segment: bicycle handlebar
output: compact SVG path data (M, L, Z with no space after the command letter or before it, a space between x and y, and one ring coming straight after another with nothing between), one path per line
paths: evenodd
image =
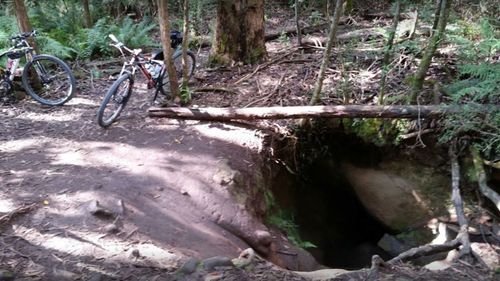
M109 34L108 37L116 44L109 44L114 47L115 47L120 50L120 51L123 55L123 50L124 50L131 54L135 56L138 56L142 51L142 49L134 49L132 50L127 47L121 42L112 34Z
M9 38L12 40L21 40L26 39L30 37L34 37L38 35L38 31L34 29L30 32L25 32L15 35Z

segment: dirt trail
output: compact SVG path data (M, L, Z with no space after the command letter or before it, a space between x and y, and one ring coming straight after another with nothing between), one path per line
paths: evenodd
M3 263L28 277L38 267L37 277L62 267L75 274L96 272L95 267L112 276L111 264L136 264L158 262L154 267L172 269L179 259L190 257L206 258L219 255L233 257L248 246L238 238L215 224L207 212L213 209L210 205L230 199L217 176L222 165L237 161L239 166L252 164L251 155L259 149L259 140L253 131L231 126L146 118L145 109L150 98L144 90L138 89L118 122L105 131L96 124L95 115L102 94L101 90L82 92L64 107L44 108L30 100L11 106L1 107L0 180L0 215L8 213L25 204L36 203L36 209L20 219L15 219L3 230L0 238L2 251L12 256L21 255L25 259L3 259ZM92 216L90 207L95 200L114 214L109 217ZM163 258L131 259L133 249L138 249L141 256L162 254ZM109 230L112 223L118 228ZM100 260L105 260L103 264L96 264Z

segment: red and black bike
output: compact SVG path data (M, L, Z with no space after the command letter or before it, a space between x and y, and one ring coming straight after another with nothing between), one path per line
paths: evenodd
M111 125L118 117L130 98L132 93L136 74L138 69L147 80L148 89L154 89L154 94L153 101L157 99L158 94L170 96L170 83L164 62L163 52L159 51L153 52L150 58L145 58L142 54L142 49L129 49L112 34L108 36L114 43L110 45L115 47L119 50L125 61L117 80L115 81L107 92L99 108L97 115L98 123L101 127L105 128ZM170 35L171 41L171 47L175 50L173 56L174 65L176 70L179 81L182 81L183 72L182 59L182 52L179 48L182 42L182 34L177 31L171 31ZM194 53L188 50L187 55L188 74L190 79L194 73L196 61ZM131 57L127 61L127 55Z

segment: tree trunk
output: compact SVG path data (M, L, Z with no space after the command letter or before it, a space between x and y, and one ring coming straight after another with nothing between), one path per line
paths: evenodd
M24 0L14 0L13 2L17 21L20 32L30 32L32 31L32 27L28 16L27 11ZM27 39L32 48L33 47L37 51L37 47L33 38L29 38Z
M342 8L343 0L337 0L336 3L334 14L331 25L330 30L328 42L325 50L323 55L323 59L313 93L310 103L311 106L319 102L320 98L320 94L322 89L323 81L325 77L325 73L330 59L331 51L335 38L339 20L342 12Z
M384 100L386 80L386 75L388 71L389 60L392 53L394 39L398 24L399 20L400 9L401 5L399 0L397 0L395 4L395 9L393 21L391 29L389 34L387 43L386 47L384 51L384 56L382 62L382 73L380 89L378 102L379 106L384 104Z
M451 107L446 108L439 106L380 106L358 105L352 105L346 106L339 105L335 106L301 106L279 107L227 108L201 108L197 109L183 108L151 108L147 111L150 117L165 117L186 119L228 121L235 119L251 120L256 119L294 119L315 117L336 118L408 118L412 119L419 118L438 118L447 113L452 112L458 112L459 108Z
M183 18L183 33L182 52L183 70L183 74L182 87L185 91L189 80L187 58L188 60L187 51L188 47L189 25L189 0L184 0L183 7L184 5Z
M295 14L296 29L297 39L297 43L299 47L301 44L301 33L299 20L300 2L299 0L295 0L294 10Z
M172 52L170 36L169 18L168 11L168 0L157 0L159 21L160 27L161 39L163 47L164 59L168 74L170 83L170 88L173 99L176 102L180 101L180 97L178 84L178 80L175 68L173 63L172 56Z
M21 32L28 32L32 31L32 27L28 17L27 10L25 5L24 0L14 0L14 6L17 20L18 26Z
M412 91L408 101L411 103L416 103L417 99L418 93L422 88L425 77L432 60L432 58L440 42L444 35L449 13L449 8L451 5L452 0L441 0L440 14L438 24L438 28L435 34L432 36L423 56L419 67L413 79Z
M82 0L82 2L84 14L85 27L89 28L92 27L92 20L90 12L89 4L89 0Z
M432 28L430 34L431 38L434 34L436 29L437 29L440 16L440 12L442 3L442 0L438 0L437 3L435 14L435 15Z
M264 0L219 0L218 2L214 52L211 57L221 63L228 63L232 61L251 63L258 62L267 55L264 38L265 34L264 23Z

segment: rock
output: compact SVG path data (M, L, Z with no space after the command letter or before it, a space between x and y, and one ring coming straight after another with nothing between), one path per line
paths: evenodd
M224 274L222 273L211 273L207 275L206 275L203 280L204 281L214 281L221 280L224 276Z
M272 243L273 239L272 240L272 235L267 231L262 230L258 230L254 232L256 239L259 244L267 247L268 246Z
M114 223L110 224L109 224L103 227L104 231L111 234L115 234L119 232L120 230L120 228Z
M87 210L93 215L106 218L110 218L115 216L113 212L105 208L100 205L99 201L95 200L92 200L89 204Z
M234 170L230 167L229 162L228 160L224 160L219 163L217 172L214 174L212 180L216 183L224 186L229 184L241 177L241 176L238 171Z
M56 280L74 280L78 279L78 274L66 270L54 268L53 269L52 273Z
M252 248L248 248L241 252L238 258L232 260L232 262L236 267L241 268L248 266L252 262L255 257L255 252Z
M450 267L451 265L447 262L443 260L439 260L441 261L435 261L428 264L424 266L427 269L433 271L437 271L444 270Z
M383 236L378 242L377 245L385 251L392 256L396 256L410 248L401 241L395 237L386 233Z
M14 273L8 270L2 269L0 269L0 281L11 281L15 280L15 276Z
M444 270L450 267L451 267L451 265L455 260L459 258L459 251L455 250L450 250L452 251L449 251L445 259L436 261L434 261L424 266L425 268L430 270L433 271L437 271Z
M136 245L134 249L125 253L134 265L141 267L151 267L170 270L174 270L178 268L179 257L175 254L167 250L161 248L153 244L149 243L143 243Z
M342 167L344 174L363 205L371 214L385 225L391 229L399 231L425 223L432 218L446 212L446 204L442 203L449 199L449 178L436 171L435 167L426 166L406 160L381 162L377 167L360 167L344 163Z
M203 262L202 262L205 269L206 270L210 272L215 271L217 266L218 267L233 267L235 266L229 258L221 256L217 256L209 258L203 260Z
M349 271L342 269L321 269L323 270L319 270L308 272L294 271L296 274L311 280L314 281L323 281L330 280L337 277L342 274L348 273Z
M489 245L490 244L473 242L472 244L471 242L471 248L484 262L491 270L494 270L500 268L500 255Z
M178 272L181 273L188 275L194 273L200 263L200 262L198 259L194 258L190 258L179 268Z
M99 273L93 273L88 280L89 281L103 281L104 279L103 280L103 275Z
M140 258L140 253L138 249L135 249L131 251L129 257L133 259L134 259Z

